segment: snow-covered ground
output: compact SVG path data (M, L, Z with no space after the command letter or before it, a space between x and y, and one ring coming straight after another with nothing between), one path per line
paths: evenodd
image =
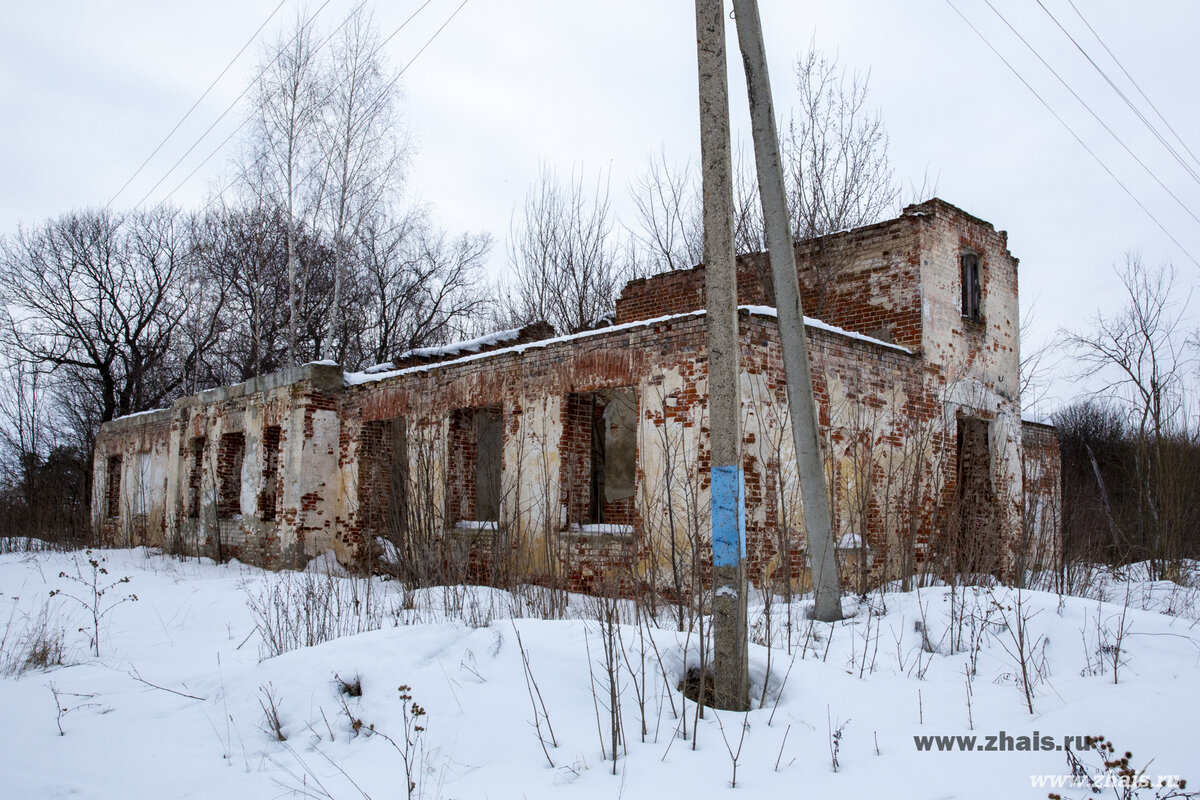
M770 604L769 627L776 647L750 646L755 711L707 713L699 722L676 688L686 665L697 660L696 635L674 631L668 609L659 609L662 628L622 624L616 646L623 737L614 771L604 630L596 601L573 596L561 619L536 619L555 608L548 594L453 587L411 592L396 583L301 573L268 573L242 565L176 560L142 550L96 551L106 584L127 577L101 597L99 656L91 654L90 569L85 552L0 555L0 607L7 622L0 653L6 676L0 679L0 797L123 798L406 797L406 754L417 796L449 798L707 797L743 793L757 797L1017 798L1091 794L1032 785L1036 776L1069 774L1065 753L1043 747L1072 735L1104 734L1151 774L1200 778L1194 730L1200 715L1200 590L1167 582L1150 582L1138 571L1093 581L1088 599L1035 591L938 587L846 600L847 620L832 625L808 621L801 600L788 607ZM63 631L65 665L20 670L31 639L51 640ZM980 749L995 735L995 751L920 751L914 736L976 736ZM761 597L751 604L752 641L767 641L768 617ZM269 657L271 651L320 638L321 632L345 635ZM264 708L275 706L285 741L272 734ZM1022 649L1032 697L1022 689ZM346 694L343 684L357 684L362 695Z

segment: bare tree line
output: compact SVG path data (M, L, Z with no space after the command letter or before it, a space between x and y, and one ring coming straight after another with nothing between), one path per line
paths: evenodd
M1115 270L1124 290L1124 305L1114 313L1097 313L1089 331L1061 331L1058 340L1074 354L1081 376L1105 380L1105 390L1060 409L1051 417L1058 431L1063 461L1063 545L1068 557L1123 562L1148 560L1159 577L1171 577L1181 558L1200 557L1200 486L1195 478L1200 461L1200 426L1191 392L1197 369L1197 332L1188 329L1190 298L1171 264L1147 267L1138 255L1130 253Z
M587 176L580 168L564 180L545 165L512 222L508 256L510 275L502 301L502 319L524 323L544 318L563 331L591 326L612 310L613 298L627 279L665 271L692 268L703 261L700 180L692 162L677 163L662 149L649 154L644 171L628 185L629 217L619 220L612 210L607 174ZM879 221L889 212L898 211L902 194L888 156L888 138L880 114L868 105L869 76L845 70L838 62L814 49L798 58L793 68L797 102L782 130L781 146L793 238L807 239ZM735 166L735 245L739 254L765 251L764 227L753 162L740 147ZM848 262L839 251L822 252L805 267L818 289L831 283ZM767 275L763 287L769 292L772 283Z
M493 241L485 232L451 233L438 226L430 209L408 198L406 179L413 152L395 72L384 60L379 34L369 12L359 11L332 32L320 31L300 16L263 49L248 111L248 132L236 151L223 189L198 212L165 205L131 212L85 208L28 226L0 240L0 326L10 367L21 374L8 405L35 406L40 435L31 441L21 423L6 422L5 442L16 492L32 503L32 464L45 469L54 453L74 466L78 510L89 503L92 442L101 422L165 406L178 397L314 360L331 359L350 369L385 362L407 350L476 335L484 327L548 320L562 333L602 324L629 277L694 266L701 260L698 185L690 165L677 166L664 151L650 157L644 174L628 187L632 215L623 221L613 211L608 176L574 169L564 178L546 164L512 219L506 249L508 273L496 287L483 274ZM896 202L881 121L866 105L866 79L847 78L835 63L814 52L796 63L801 103L785 133L785 153L808 161L792 166L789 192L800 205L793 225L802 236L874 220ZM749 250L762 238L755 194L740 197L739 242Z
M141 210L80 209L21 229L0 241L0 330L14 389L5 395L4 443L8 459L29 468L8 473L24 508L34 503L41 485L30 476L49 465L53 453L71 462L79 476L75 511L87 507L92 445L99 424L129 414L163 407L178 397L313 360L332 358L351 369L387 360L412 347L441 344L474 332L486 297L482 271L492 240L486 232L452 234L438 226L430 209L406 198L405 178L412 151L399 103L397 75L384 59L380 38L369 12L361 10L328 35L300 17L260 52L260 74L252 88L246 136L231 164L227 186L198 212L164 205Z

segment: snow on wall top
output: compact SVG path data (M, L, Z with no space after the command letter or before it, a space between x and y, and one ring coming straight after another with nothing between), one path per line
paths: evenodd
M153 409L130 413L116 418L112 421L121 420L126 420L138 417L155 414L170 409L162 408L157 409Z
M484 348L514 340L520 336L521 327L499 331L469 340L436 347L415 348L402 353L395 358L398 361L410 358L440 358L457 355L475 353Z
M375 365L360 372L345 372L345 382L349 387L405 375L418 373L451 365L455 365L506 354L518 354L530 349L539 349L557 344L620 331L652 326L674 320L705 315L707 311L701 310L668 315L559 336L497 349L472 353L456 359L396 369L393 362ZM805 316L804 320L806 327L825 331L852 339L911 354L908 348L834 326L817 319ZM777 309L769 306L739 306L739 310L758 316L778 318ZM503 331L497 334L463 343L461 345L474 345L477 351L495 336L513 331ZM440 351L460 347L460 345L451 345L446 348L424 348L421 350ZM409 351L414 354L419 351Z
M816 318L804 316L804 325L809 328L826 331L838 335L895 350L912 355L912 350L906 347L832 325ZM777 318L778 314L776 307L764 306L740 306L739 310L745 310L752 314Z

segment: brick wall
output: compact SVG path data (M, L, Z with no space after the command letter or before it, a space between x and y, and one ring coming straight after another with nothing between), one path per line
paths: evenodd
M595 395L591 393L569 393L562 407L562 434L559 446L559 458L562 465L560 483L568 524L580 524L592 522L591 454L593 443L593 429L597 414L603 411L597 405Z
M449 523L476 520L476 492L475 479L478 466L477 411L471 408L450 411L447 430L446 473L446 492Z
M241 513L242 472L245 453L245 434L240 432L224 433L220 438L216 461L218 494L217 499L217 513L220 518L230 518Z
M262 480L257 503L259 520L274 521L277 512L280 478L279 469L282 428L277 424L264 427L261 444L263 453L262 458Z
M1054 568L1061 557L1062 474L1058 436L1053 426L1027 421L1022 424L1022 472L1024 496L1024 511L1022 541L1018 561L1023 568L1032 570Z
M107 478L105 514L108 518L118 518L120 513L121 490L121 478L122 458L118 456L112 456L107 461Z
M193 437L189 439L190 456L188 465L187 482L186 515L188 519L199 519L203 496L204 460L207 441L205 437Z
M556 581L575 588L664 584L674 557L708 563L707 353L704 315L658 317L703 306L702 268L631 282L618 304L618 325L570 339L418 366L353 386L311 367L291 383L270 379L186 398L154 425L156 445L136 439L147 424L125 422L102 429L97 448L97 495L108 475L102 458L160 448L172 470L165 493L166 527L203 551L213 540L203 518L187 521L188 441L201 436L218 474L232 481L234 454L223 446L229 433L243 435L242 458L251 458L240 507L255 511L222 524L224 553L268 565L291 565L330 548L350 562L379 531L396 488L390 482L397 457L422 491L410 498L406 522L437 541L439 560L473 575ZM828 322L901 343L913 353L816 328L808 330L836 536L861 543L853 555L878 575L911 571L933 549L956 491L955 419L963 415L987 419L995 436L991 467L997 489L997 542L1010 541L1021 520L1019 400L1005 381L1015 381L1015 260L1008 254L1004 234L938 200L886 223L797 245L807 308L823 307ZM748 546L751 572L763 579L805 581L807 550L796 486L776 321L768 315L741 313ZM590 518L590 431L600 405L584 402L632 388L637 407L635 495L604 507L605 521L634 526L633 535L570 531L570 524ZM472 535L452 531L455 521L478 519L478 408L493 408L502 421L500 508L495 528ZM979 253L984 269L984 320L977 331L962 325L957 265L963 247ZM739 287L744 304L765 304L762 255L739 261ZM411 439L399 457L387 430L402 418Z
M796 243L795 250L804 313L843 328L918 350L921 345L922 332L919 233L926 219L918 206L911 214L876 225ZM617 324L705 308L704 265L692 269L675 271L629 282L617 302ZM738 300L740 305L774 305L769 258L764 254L751 254L737 259Z

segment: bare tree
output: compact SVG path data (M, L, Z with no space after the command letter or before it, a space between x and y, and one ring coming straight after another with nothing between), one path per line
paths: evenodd
M487 233L465 234L455 237L433 227L425 214L417 209L393 218L377 215L361 224L359 254L364 280L363 308L367 311L360 345L365 359L375 363L385 362L405 350L444 343L471 332L472 318L483 310L489 301L480 290L483 264L491 245L491 238Z
M7 366L5 386L0 390L0 444L5 449L0 455L5 457L7 471L20 482L21 498L27 509L36 508L39 491L38 468L48 451L51 440L48 421L48 407L44 377L28 363L16 361Z
M794 62L798 102L779 138L792 235L795 240L810 239L876 222L899 203L901 191L888 158L888 139L881 115L867 105L869 76L847 71L836 60L813 48ZM742 157L739 150L735 183L735 239L739 253L758 252L766 250L762 217L752 159ZM803 269L808 270L817 294L817 307L805 310L820 316L828 297L828 289L848 263L847 255L834 242L818 247ZM770 279L763 281L764 288L771 294Z
M215 320L180 348L181 327L190 307L200 306L201 284L193 279L195 254L186 217L174 209L162 208L123 217L103 211L74 212L31 230L23 229L0 248L0 299L9 309L2 336L11 353L33 363L48 365L63 377L80 379L94 398L100 421L158 406L178 393L187 369L216 337Z
M528 191L520 218L514 217L509 233L508 256L512 282L505 304L510 321L521 324L545 319L561 331L574 331L588 326L612 310L616 295L624 281L626 270L619 262L614 239L614 225L606 181L598 176L595 188L590 192L585 188L582 170L574 171L566 183L560 182L553 170L544 166L537 181Z
M1022 409L1027 413L1036 413L1036 409L1046 398L1049 386L1049 374L1055 363L1052 358L1054 343L1048 342L1035 349L1027 347L1032 331L1036 325L1037 316L1035 302L1020 309L1019 338L1020 345L1019 384L1019 392Z
M661 149L648 158L646 171L630 185L629 193L634 209L634 222L628 229L631 241L632 259L640 272L649 274L690 268L700 263L703 256L702 227L700 197L695 174L689 162L681 167L669 163L665 151Z
M793 236L799 240L872 223L895 206L900 194L887 153L888 139L880 113L866 107L870 76L852 72L848 80L844 67L815 49L796 60L795 71L800 104L790 120L782 142L790 174L789 189Z
M287 267L287 226L282 213L273 207L235 207L212 211L196 224L200 266L205 281L227 286L227 298L219 340L206 353L207 359L197 380L196 389L236 382L281 369L287 358L288 298Z
M331 88L323 101L322 125L318 128L324 161L322 188L327 198L322 215L333 242L333 289L329 312L329 334L325 356L344 362L347 355L347 341L340 335L343 304L342 282L356 253L354 243L363 224L385 202L398 193L409 154L409 140L396 114L397 79L390 75L381 58L379 36L369 12L358 9L337 34L329 62L321 67Z
M312 183L319 152L315 143L322 99L313 29L310 22L298 16L289 33L284 32L262 52L263 69L254 88L251 115L253 128L245 151L242 155L241 176L244 186L283 213L287 236L288 323L286 335L287 359L290 364L297 362L300 319L307 282L297 251L302 211L319 205Z
M1176 270L1169 264L1147 270L1137 255L1127 253L1124 264L1116 270L1127 297L1125 307L1113 315L1096 314L1091 332L1060 331L1061 340L1077 357L1082 377L1103 377L1125 406L1135 445L1132 483L1137 492L1137 507L1130 544L1153 557L1177 555L1177 543L1181 533L1168 523L1168 499L1163 493L1171 466L1168 454L1171 437L1188 429L1189 423L1184 406L1184 380L1195 361L1182 336L1191 295L1179 290Z
M876 222L900 203L902 193L887 156L888 139L881 115L868 106L869 75L848 72L836 62L815 49L797 59L795 66L798 106L792 110L780 138L792 237L800 241ZM629 188L634 210L630 231L631 261L641 273L693 267L701 258L698 186L692 165L672 166L661 151L651 156L646 170ZM735 248L742 254L766 251L764 228L753 156L739 144L734 153ZM817 293L817 307L805 311L820 316L829 297L828 289L850 260L836 242L818 243L810 258L802 265ZM774 292L769 274L764 274L763 287L770 298ZM930 190L928 181L911 193L924 195Z

